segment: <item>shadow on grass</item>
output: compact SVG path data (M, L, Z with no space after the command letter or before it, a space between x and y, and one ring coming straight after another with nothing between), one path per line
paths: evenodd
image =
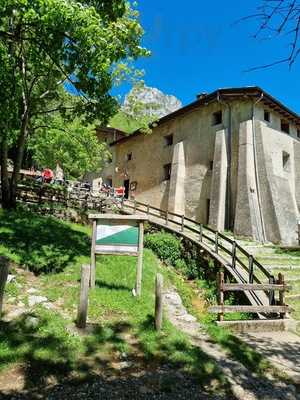
M90 240L86 234L81 232L76 231L66 224L53 218L40 216L29 212L21 211L11 211L9 212L1 211L0 216L0 244L6 248L8 253L14 254L20 259L18 263L28 268L36 274L41 273L62 272L67 265L73 262L77 256L88 256L90 251Z
M123 348L125 343L122 337L122 333L130 328L130 325L123 323L118 323L110 325L104 327L96 326L89 335L83 337L81 342L77 336L71 337L49 327L52 323L50 317L39 317L38 321L38 325L34 326L28 323L29 319L28 314L14 322L0 322L0 342L5 344L5 350L0 351L0 365L4 366L17 362L22 364L22 372L24 376L24 390L35 391L39 392L49 381L60 382L70 379L81 381L91 378L97 369L102 368L109 370L109 361L103 355L102 351L116 352ZM82 346L79 358L78 346Z
M109 393L109 398L114 400L134 398L149 399L156 399L158 394L172 392L173 398L210 399L210 391L207 386L214 382L214 389L220 386L224 387L225 379L216 366L204 352L175 338L172 342L163 334L157 334L157 347L155 353L149 350L146 343L136 343L136 349L125 356L126 362L129 366L123 370L115 365L122 363L125 345L124 333L132 332L132 326L127 323L116 323L103 327L98 326L87 336L82 337L80 345L78 337L72 342L69 337L65 337L48 326L54 322L49 318L39 318L39 325L31 328L26 322L26 317L20 318L18 322L10 323L0 323L0 342L5 342L8 350L0 353L0 365L18 361L23 366L24 388L12 389L0 392L0 399L35 399L46 398L59 399L66 398L71 399L75 398L96 399L104 392ZM149 317L141 326L141 330L146 335L153 334L153 319ZM235 399L226 390L218 399ZM140 387L151 388L150 392L141 393ZM78 352L78 346L82 346L79 358L75 356ZM196 393L190 395L191 386ZM80 390L84 391L81 398L78 394ZM134 373L138 373L138 377L134 377Z
M101 280L96 280L95 285L99 288L104 288L112 290L128 291L131 292L132 290L133 289L128 286L127 286L120 284L111 284Z

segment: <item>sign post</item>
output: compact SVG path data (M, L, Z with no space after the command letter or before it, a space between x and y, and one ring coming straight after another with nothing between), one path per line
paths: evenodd
M90 287L94 289L95 285L96 255L125 255L134 256L138 258L137 262L136 277L135 292L137 296L141 295L142 270L143 258L144 221L146 221L148 216L136 215L97 214L90 214L89 217L93 222L93 228L91 252L91 262L90 283Z

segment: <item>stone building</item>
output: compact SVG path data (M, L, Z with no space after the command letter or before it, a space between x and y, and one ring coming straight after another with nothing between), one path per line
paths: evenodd
M128 196L157 207L187 216L222 231L226 229L232 230L237 236L251 237L263 242L268 241L293 245L297 242L297 224L299 216L300 198L300 117L257 86L240 88L220 89L210 94L200 94L196 101L162 118L156 123L151 134L146 135L138 131L130 136L120 137L110 143L113 159L110 168L110 177L114 186L125 185ZM104 170L104 179L108 177L107 170Z

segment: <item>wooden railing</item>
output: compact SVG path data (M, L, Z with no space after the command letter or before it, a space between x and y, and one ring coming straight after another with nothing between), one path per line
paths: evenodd
M289 309L289 306L285 304L285 292L291 288L285 284L283 274L279 273L278 275L278 279L275 283L269 284L253 284L225 283L224 276L224 272L218 272L218 305L209 308L209 312L218 314L219 321L224 321L224 313L242 312L251 313L259 313L263 314L270 313L275 314L280 313L280 318L284 319ZM240 291L267 291L269 294L269 305L261 305L257 306L249 305L225 305L224 300L225 292ZM274 291L279 291L279 299L275 300Z
M124 200L123 207L126 207L130 209L134 212L138 211L160 219L167 228L171 223L178 227L179 232L187 232L196 234L200 243L205 243L211 246L215 254L225 254L229 257L231 269L235 269L238 264L243 270L247 272L248 279L243 283L261 283L262 280L267 280L268 284L273 284L275 281L275 277L262 265L255 258L255 257L242 247L239 243L222 233L217 231L206 225L197 223L195 220L189 218L184 215L177 214L169 211L165 211L147 204L138 201ZM259 271L260 278L257 276Z

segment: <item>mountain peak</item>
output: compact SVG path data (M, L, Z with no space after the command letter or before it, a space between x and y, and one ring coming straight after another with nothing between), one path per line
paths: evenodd
M127 113L132 114L134 113L132 103L140 104L142 109L141 112L145 115L160 118L173 112L177 110L182 107L182 103L174 96L165 94L157 88L149 87L144 85L135 87L126 95L124 102L123 108Z

